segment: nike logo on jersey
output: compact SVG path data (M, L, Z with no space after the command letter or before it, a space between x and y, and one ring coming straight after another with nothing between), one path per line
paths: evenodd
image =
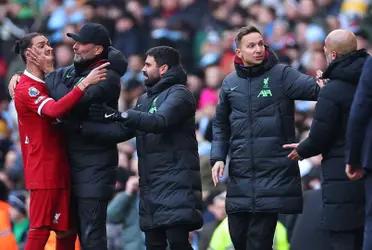
M104 118L108 118L114 115L116 113L106 114L105 112Z

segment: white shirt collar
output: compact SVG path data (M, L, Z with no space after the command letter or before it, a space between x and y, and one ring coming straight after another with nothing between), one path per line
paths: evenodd
M28 71L26 70L25 69L24 73L26 76L36 81L43 83L44 83L46 82L41 79L37 77Z

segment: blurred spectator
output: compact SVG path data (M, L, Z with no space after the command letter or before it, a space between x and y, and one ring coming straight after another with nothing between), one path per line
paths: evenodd
M18 245L22 250L26 241L27 232L29 228L29 221L27 213L26 200L27 196L26 191L16 191L18 192L14 192L9 196L10 212L11 218L13 226L13 232Z
M67 1L62 1L62 5L55 5L55 7L51 12L47 22L47 28L51 33L49 39L51 43L57 43L63 40L64 35L62 31L67 24L76 24L80 23L84 20L84 16L80 8L77 8L77 2L73 0L65 0Z
M294 38L289 32L289 26L287 22L283 20L278 20L274 22L273 27L273 33L271 37L269 38L268 42L273 50L278 51L285 49L287 44L293 44L294 42Z
M203 87L203 83L201 78L198 75L194 74L188 74L187 77L187 86L188 88L192 93L194 97L198 104L200 93Z
M134 107L135 104L139 96L143 93L145 89L144 82L144 76L142 70L144 63L142 56L137 54L133 54L128 59L128 67L126 72L121 78L121 92L119 100L119 110L124 111L130 108Z
M4 182L0 180L0 245L2 249L11 250L18 250L17 244L14 236L12 232L11 224L10 211L10 207L7 201L8 199L8 194L9 190L5 183Z
M3 167L5 155L9 149L10 143L11 143L9 139L9 130L6 122L0 115L0 168L2 168Z
M141 31L138 29L135 17L129 13L123 13L116 21L115 34L115 38L113 41L113 45L119 50L127 57L129 57L132 55L142 53L144 47L142 43Z
M74 54L72 48L68 44L63 43L56 45L56 47L54 49L56 65L57 68L64 67L71 65L73 61L73 58Z
M370 48L369 41L369 37L366 31L362 29L360 29L355 32L355 34L357 39L357 43L358 49L364 49L368 50Z
M109 203L107 211L107 219L108 223L121 225L120 237L113 241L112 240L110 250L128 249L145 250L145 241L144 236L139 227L139 213L138 205L139 199L138 192L139 188L138 175L125 168L119 167L117 171L116 193L114 197Z
M204 224L200 232L199 246L199 250L206 250L208 247L213 233L220 223L226 218L225 205L226 192L223 192L215 194L212 193L207 199L207 211L206 213L210 216L204 216ZM207 217L211 216L211 218Z

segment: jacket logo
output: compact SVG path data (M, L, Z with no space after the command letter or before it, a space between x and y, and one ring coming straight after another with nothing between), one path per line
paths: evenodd
M152 102L150 108L148 112L152 114L157 112L156 102L158 98L157 96Z
M269 77L268 77L263 80L263 86L257 97L272 97L272 93L269 86L269 79L270 81Z
M116 112L109 114L105 113L104 116L105 120L106 119L114 115L115 113Z
M231 87L230 90L231 92L237 89L239 87L237 86L233 87Z

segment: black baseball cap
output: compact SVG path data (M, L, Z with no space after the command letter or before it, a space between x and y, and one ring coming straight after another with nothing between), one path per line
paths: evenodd
M96 23L85 23L87 24L83 25L77 34L73 33L67 33L67 36L78 42L83 43L92 43L98 45L102 45L106 47L110 46L111 42L108 31L107 30L103 25Z

